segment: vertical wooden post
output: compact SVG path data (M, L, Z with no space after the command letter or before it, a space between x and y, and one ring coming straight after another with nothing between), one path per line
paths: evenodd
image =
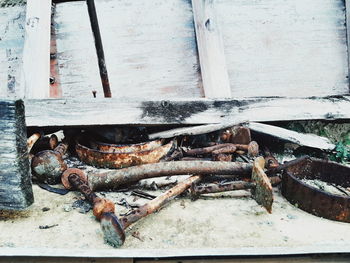
M26 129L25 122L24 105L22 100L0 100L0 209L22 209L27 207L32 204L34 200L31 183L28 155L26 143Z
M225 58L222 40L218 27L214 10L213 0L192 0L192 4L197 42L198 51L204 89L205 97L210 98L231 98L231 91Z

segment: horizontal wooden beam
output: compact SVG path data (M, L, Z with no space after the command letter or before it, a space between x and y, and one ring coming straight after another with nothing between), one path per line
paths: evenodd
M321 119L331 120L338 119L350 119L350 96L336 96L338 97L308 98L282 98L278 97L258 98L220 100L201 99L191 100L157 100L151 101L123 99L67 99L25 100L27 126L74 126L97 125L119 125L132 124L139 125L174 124L198 124L227 122L231 120L268 121Z

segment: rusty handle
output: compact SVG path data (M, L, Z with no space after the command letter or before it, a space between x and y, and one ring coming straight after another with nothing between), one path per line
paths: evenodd
M74 173L73 173L68 176L69 183L74 187L74 188L79 190L85 197L90 202L93 204L95 203L98 198L97 196L91 189L86 182L81 179L80 176Z
M122 225L124 229L133 223L146 216L160 209L163 205L167 203L174 198L182 193L186 190L191 187L192 184L197 182L201 179L201 175L196 175L191 177L179 183L175 186L157 197L146 204L135 210L130 214L121 218L120 220Z

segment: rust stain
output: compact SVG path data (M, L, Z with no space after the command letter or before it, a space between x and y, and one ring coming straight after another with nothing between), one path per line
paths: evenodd
M50 85L50 95L49 93L50 98L61 98L62 96L62 89L60 83L59 73L58 70L57 51L56 38L56 34L54 26L54 20L51 27L51 31L50 52L50 74L51 78Z

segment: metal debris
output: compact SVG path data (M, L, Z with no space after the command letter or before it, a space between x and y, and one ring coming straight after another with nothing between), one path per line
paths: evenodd
M286 169L283 174L282 181L282 195L292 204L305 211L318 216L333 220L345 222L350 222L350 197L337 194L330 193L318 188L309 185L302 181L303 179L312 180L316 179L325 182L338 185L345 188L350 187L350 167L345 166L337 163L312 158L308 158Z

